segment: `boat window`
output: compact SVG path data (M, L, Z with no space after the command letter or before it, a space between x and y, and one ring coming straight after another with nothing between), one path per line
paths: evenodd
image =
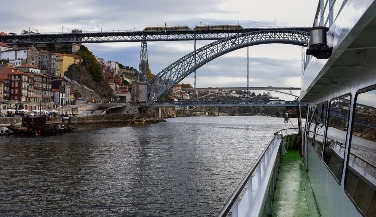
M319 104L318 109L318 113L316 121L315 136L315 143L314 147L316 151L320 158L322 156L324 140L325 139L326 125L326 120L327 106L327 102L322 102L324 103Z
M323 147L324 141L324 135L326 127L325 128L325 123L327 106L327 102L325 102L317 105L313 111L311 111L312 115L311 116L312 118L310 122L309 127L308 140L320 158L321 158L322 154Z
M317 118L317 111L316 107L310 107L309 110L308 116L307 133L308 143L312 145L313 147L314 143L314 139L315 127L316 126L315 121Z
M376 171L375 167L376 163L376 117L375 119L376 111L376 89L371 90L364 90L358 93L356 97L356 104L354 116L354 120L352 130L352 136L350 148L350 152L348 166L346 172L345 188L347 193L366 216L376 216Z
M307 110L307 114L305 124L305 129L304 131L306 135L306 138L310 138L309 137L310 130L309 130L311 126L312 117L314 112L314 109L311 107L310 106Z
M344 96L337 98L331 100L330 103L328 123L327 136L324 149L323 157L324 161L328 167L339 183L340 183L342 176L344 161L345 148L348 123L350 113L351 99L351 95L349 94Z

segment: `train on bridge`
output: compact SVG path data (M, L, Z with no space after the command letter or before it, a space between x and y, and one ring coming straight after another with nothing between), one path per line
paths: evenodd
M244 29L241 25L237 24L238 25L203 25L197 26L192 29L190 27L186 26L161 26L147 27L142 31L149 32L157 32L176 31L199 31L218 30L222 30L220 31L227 30L240 30Z

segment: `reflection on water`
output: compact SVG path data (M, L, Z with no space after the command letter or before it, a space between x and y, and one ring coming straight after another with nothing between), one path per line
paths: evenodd
M132 127L117 125L103 127L98 125L80 126L78 130L70 134L45 137L0 137L0 215L31 215L47 216L56 215L93 216L112 216L215 216L242 178L272 137L274 132L284 127L283 119L267 117L195 117L170 119L162 123ZM293 120L295 127L297 120Z

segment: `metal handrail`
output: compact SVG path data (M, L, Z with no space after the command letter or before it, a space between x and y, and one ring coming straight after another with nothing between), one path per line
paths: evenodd
M267 147L262 153L254 165L243 179L240 184L235 190L229 198L228 200L218 215L218 217L222 217L227 216L229 212L238 198L248 181L252 176L255 171L269 149L275 137L273 137L273 138L269 143ZM299 129L297 128L288 128L277 131L276 133L273 134L275 135L285 130L290 129Z

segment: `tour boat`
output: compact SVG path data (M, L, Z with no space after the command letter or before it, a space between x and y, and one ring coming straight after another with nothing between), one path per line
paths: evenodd
M68 123L66 123L59 121L49 121L47 116L43 115L29 115L22 117L22 121L21 125L12 124L8 128L16 135L26 136L27 135L48 135L55 134L72 132L75 128L75 124L74 126L68 119Z
M253 168L252 167L222 209L219 216L292 216L352 216L376 216L376 67L376 1L370 0L321 1L315 19L316 26L312 27L304 68L304 74L299 108L300 112L299 125L298 129L282 129L278 131ZM324 26L327 21L331 24ZM307 106L304 110L302 105Z

